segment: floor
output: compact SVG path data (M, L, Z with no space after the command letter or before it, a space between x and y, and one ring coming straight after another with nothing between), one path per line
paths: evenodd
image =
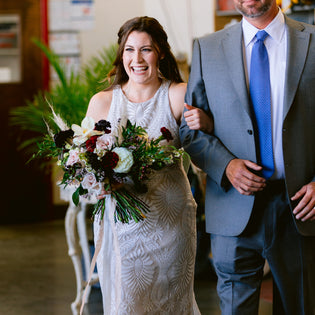
M76 290L74 272L71 260L68 255L64 229L64 222L59 220L49 222L18 225L0 226L0 315L71 315L70 303L75 299ZM220 315L219 303L215 287L215 276L199 277L195 282L195 291L197 302L203 315ZM90 300L83 315L102 315L101 295L98 288L94 288L90 297ZM272 315L272 305L269 301L269 290L265 289L262 295L259 315ZM270 280L266 279L264 286L270 289Z

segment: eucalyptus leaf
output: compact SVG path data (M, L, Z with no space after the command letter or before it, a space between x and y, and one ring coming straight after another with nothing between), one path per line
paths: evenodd
M80 198L80 187L82 186L79 186L72 195L72 200L76 207L77 206L78 206Z

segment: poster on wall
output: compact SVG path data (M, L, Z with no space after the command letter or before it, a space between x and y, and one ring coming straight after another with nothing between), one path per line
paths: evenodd
M72 26L72 29L81 30L93 29L94 28L95 16L95 11L94 0L70 0L70 22Z
M79 74L81 67L81 63L80 56L78 56L72 55L74 56L68 55L70 56L59 56L59 60L65 72L66 78L70 79L73 74L75 76ZM55 81L59 80L58 74L56 73L54 68L51 65L50 72L50 80Z
M49 0L49 30L52 31L77 30L76 31L93 29L95 25L95 5L94 0Z
M58 55L60 63L64 67L67 79L74 75L78 75L80 68L80 46L79 35L77 31L64 31L62 32L50 32L49 39L50 47L54 52L54 53ZM51 76L51 80L56 80L59 78L52 67L50 71Z
M19 14L14 14L0 13L0 84L3 83L21 82L21 37L20 25L21 23Z
M48 18L49 24L49 30L50 32L55 31L71 30L70 18L69 15L70 14L68 1L60 0L49 0L48 4L49 20Z

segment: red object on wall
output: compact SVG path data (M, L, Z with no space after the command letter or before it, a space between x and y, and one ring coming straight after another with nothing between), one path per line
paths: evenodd
M42 0L40 1L41 21L41 40L44 44L48 46L49 43L48 38L48 0ZM48 90L49 88L49 80L50 76L49 71L49 63L47 58L43 55L42 66L43 64L43 89Z
M232 0L218 0L217 5L218 5L217 9L220 11L235 11L234 1Z

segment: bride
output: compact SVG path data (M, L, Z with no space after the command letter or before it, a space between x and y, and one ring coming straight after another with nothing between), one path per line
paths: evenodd
M97 265L103 299L104 314L136 314L191 315L200 313L195 300L193 289L196 246L196 204L192 196L189 183L182 165L180 163L150 174L147 184L148 192L138 195L151 209L144 220L138 223L133 222L126 224L119 222L114 223L113 210L107 209L102 223L95 219L94 228L94 238L96 243L101 244L100 251L97 257ZM183 110L186 85L182 80L174 57L170 49L165 31L156 19L148 17L137 17L126 22L120 29L118 35L118 49L114 67L110 74L114 79L112 85L104 91L98 93L92 97L86 115L91 117L96 121L103 119L110 121L114 132L118 120L123 121L127 119L145 128L151 138L159 137L161 126L170 130L174 138L171 145L180 147L178 131ZM193 129L200 129L206 132L212 132L212 120L198 109L186 105L190 110L190 117L186 118L188 125ZM110 198L107 194L103 198Z

